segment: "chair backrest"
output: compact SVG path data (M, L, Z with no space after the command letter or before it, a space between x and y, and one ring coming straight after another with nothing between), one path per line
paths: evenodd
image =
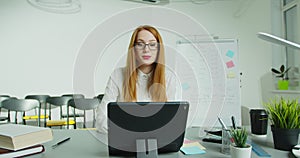
M22 99L11 98L4 100L2 103L2 108L3 108L13 111L18 111L22 112L31 110L39 107L39 102L37 100L31 99Z
M69 100L73 98L72 97L66 96L57 96L55 97L50 97L46 99L46 103L57 106L60 106L67 105Z
M28 95L24 98L27 99L33 99L37 100L41 103L45 103L47 98L51 97L48 95Z
M100 103L99 99L95 98L91 99L83 98L79 98L81 99L73 99L69 100L68 105L69 106L73 107L77 109L84 110L91 110L97 108Z
M100 94L97 96L95 97L98 98L100 102L101 102L104 96L104 94Z
M5 95L0 95L0 109L2 106L2 101L3 101L10 98L9 96Z
M0 95L0 97L11 97L8 95Z
M83 128L86 128L86 110L92 110L93 112L93 123L92 127L95 127L96 118L96 114L95 111L98 106L100 103L99 99L97 98L89 98L91 99L85 98L81 98L77 99L73 99L69 100L68 104L67 117L67 122L69 122L69 107L73 107L74 108L73 111L75 114L75 109L83 110L84 111L84 115ZM75 122L76 122L76 118L74 114L73 118L74 117ZM69 124L67 124L67 128L69 128Z
M83 94L65 94L61 96L66 97L71 97L75 99L81 98L85 98Z

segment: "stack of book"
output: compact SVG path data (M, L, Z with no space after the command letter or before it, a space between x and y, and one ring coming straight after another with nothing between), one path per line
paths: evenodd
M51 129L47 128L32 126L23 125L15 124L2 124L4 125L0 125L0 158L3 157L22 157L40 153L44 152L45 150L44 146L41 144L47 142L53 139L53 137Z

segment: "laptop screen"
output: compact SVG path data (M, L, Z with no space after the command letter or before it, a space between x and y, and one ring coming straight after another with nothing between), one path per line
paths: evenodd
M183 143L187 117L188 113L189 103L187 102L112 102L108 104L108 132L109 154L112 155L135 155L137 150L136 145L136 140L143 139L141 140L155 139L157 142L157 147L158 153L173 152L178 152Z

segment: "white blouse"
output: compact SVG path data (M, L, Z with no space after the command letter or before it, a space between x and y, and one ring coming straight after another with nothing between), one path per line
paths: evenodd
M107 104L110 102L120 102L124 101L122 89L123 87L123 82L124 76L123 76L125 68L119 68L114 70L109 79L105 90L105 93L100 105L98 106L97 111L96 125L97 131L103 133L107 133ZM166 92L168 100L169 101L175 101L180 99L181 93L181 87L179 82L174 72L169 71L171 70L166 69L165 75L166 83ZM148 74L143 73L141 70L138 70L138 81L136 86L137 90L137 101L151 101L151 97L150 94L147 89L147 84L149 79L152 74L152 71Z

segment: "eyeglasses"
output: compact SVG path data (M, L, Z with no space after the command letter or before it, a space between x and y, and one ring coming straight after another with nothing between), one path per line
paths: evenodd
M149 49L152 50L157 50L159 44L157 42L153 42L146 44L142 42L139 42L135 43L134 47L139 50L144 50L147 45Z

